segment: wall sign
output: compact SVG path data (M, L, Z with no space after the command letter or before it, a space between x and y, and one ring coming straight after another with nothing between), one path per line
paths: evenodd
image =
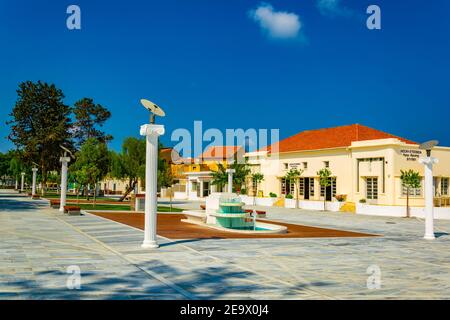
M300 163L289 163L289 168L292 169L297 169L300 165Z
M400 153L405 157L407 161L417 161L422 153L422 151L420 150L410 150L402 149L404 150L400 150Z

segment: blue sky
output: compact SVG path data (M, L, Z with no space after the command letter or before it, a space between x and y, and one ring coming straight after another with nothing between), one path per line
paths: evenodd
M90 97L111 110L113 115L104 128L116 138L110 145L118 150L124 137L139 134L139 126L147 120L147 113L139 104L139 98L146 97L161 105L168 115L163 121L168 132L162 141L170 145L170 133L177 128L193 129L193 120L203 120L203 128L279 128L281 139L303 130L357 123L364 124L417 141L437 138L444 145L450 146L450 35L450 0L398 0L283 0L275 1L213 0L118 1L94 0L55 1L32 0L0 1L0 120L0 152L13 146L5 139L10 129L4 124L15 101L18 83L27 80L41 80L54 83L63 90L69 105L83 97ZM69 31L66 27L66 9L71 3L81 7L82 30ZM366 26L366 8L371 4L379 5L382 13L382 30L368 30Z

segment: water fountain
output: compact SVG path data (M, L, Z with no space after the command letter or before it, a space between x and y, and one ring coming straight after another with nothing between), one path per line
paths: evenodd
M283 233L287 232L287 228L283 226L256 221L256 213L253 211L253 216L243 209L244 204L239 196L233 193L223 193L219 194L213 194L209 196L206 202L206 210L189 210L183 211L187 219L181 221L202 225L222 231L244 233L255 233L259 234L270 233Z

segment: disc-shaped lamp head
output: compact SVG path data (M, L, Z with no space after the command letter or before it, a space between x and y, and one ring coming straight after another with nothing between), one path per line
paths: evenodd
M426 150L427 153L427 157L430 157L431 155L431 151L434 147L438 145L438 141L436 140L432 140L425 142L420 145L419 148L419 149L424 150Z
M151 117L150 121L153 125L155 118L155 116L164 117L165 115L165 113L162 108L157 105L154 103L146 99L141 99L141 103L146 109L150 111L151 115Z

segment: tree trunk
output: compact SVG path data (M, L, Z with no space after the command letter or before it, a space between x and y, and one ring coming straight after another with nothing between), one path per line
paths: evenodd
M327 196L326 190L326 186L324 186L324 211L326 211L326 194Z
M137 182L135 179L134 181L130 182L130 184L127 190L126 191L118 201L121 202L123 202L126 197L127 197L130 192L131 194L131 191L133 191Z
M96 203L97 189L97 183L95 183L94 186L94 197L93 206L95 210Z
M299 207L299 179L297 179L296 182L296 209L300 208Z

